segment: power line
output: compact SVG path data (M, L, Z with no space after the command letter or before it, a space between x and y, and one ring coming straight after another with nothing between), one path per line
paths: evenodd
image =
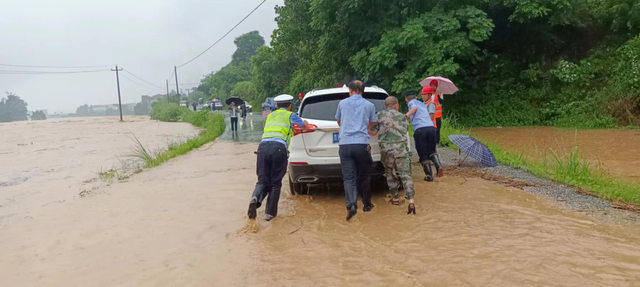
M142 84L126 76L121 74L120 76L140 86L151 90L152 88L148 86ZM164 89L160 89L163 91L164 93Z
M201 56L217 44L233 31L236 28L241 24L251 15L268 0L264 0L256 7L246 16L237 24L230 30L225 34L218 40L206 49L201 53L192 59L185 63L176 67L180 68L186 65L195 60Z
M163 90L165 89L161 87L154 84L139 77L125 69L124 68L124 72L125 72L144 82L150 85L158 88Z
M0 66L18 67L37 68L50 68L67 69L86 68L95 68L110 67L114 65L107 65L87 66L44 66L28 65L24 65L4 64L0 64Z
M14 74L20 75L41 74L66 74L87 73L93 73L98 72L111 71L108 69L103 69L99 70L95 70L73 71L27 71L5 70L0 70L0 74Z
M175 75L175 71L174 69L170 77L167 81L171 81L172 80L174 75Z

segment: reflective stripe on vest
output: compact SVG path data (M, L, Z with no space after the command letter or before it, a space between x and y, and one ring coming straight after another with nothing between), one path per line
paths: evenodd
M293 135L293 129L290 123L290 118L293 113L286 110L282 110L278 109L277 111L271 112L267 118L264 129L262 139L271 138L279 138L285 141L288 148L290 139Z
M437 118L441 118L442 116L442 106L439 101L439 95L437 94L433 97L435 97L434 104L436 105L436 109L435 116Z
M426 103L425 101L425 106L428 108L429 105L433 103L435 106L435 102L433 100L429 99ZM437 124L435 120L433 120L434 127L437 128ZM436 108L436 113L435 111L436 116L435 118L437 119L438 110L437 109L437 105Z

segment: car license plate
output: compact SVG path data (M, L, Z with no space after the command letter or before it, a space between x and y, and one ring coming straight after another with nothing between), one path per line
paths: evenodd
M333 133L333 143L339 143L339 133Z

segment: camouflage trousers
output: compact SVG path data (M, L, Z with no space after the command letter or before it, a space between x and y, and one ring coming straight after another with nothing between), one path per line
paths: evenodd
M390 192L394 198L397 198L400 187L403 187L405 191L405 197L408 201L414 198L414 186L411 174L411 164L409 155L406 149L406 145L402 146L398 146L391 144L380 144L381 150L381 161L385 168L385 175Z

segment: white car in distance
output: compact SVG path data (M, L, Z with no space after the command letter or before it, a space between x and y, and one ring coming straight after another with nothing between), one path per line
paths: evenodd
M309 128L306 132L296 127L294 136L291 140L289 149L290 153L288 165L290 190L294 194L304 192L307 184L342 181L342 174L339 153L339 127L335 118L338 105L341 100L349 97L349 89L345 85L341 88L323 89L317 89L306 94L303 99L297 112L302 119L308 121ZM388 95L386 91L375 86L373 87L366 87L363 97L374 104L377 113L385 108L384 102ZM370 141L372 158L374 163L370 171L372 178L383 175L385 169L380 161L380 151L377 136L371 136Z

